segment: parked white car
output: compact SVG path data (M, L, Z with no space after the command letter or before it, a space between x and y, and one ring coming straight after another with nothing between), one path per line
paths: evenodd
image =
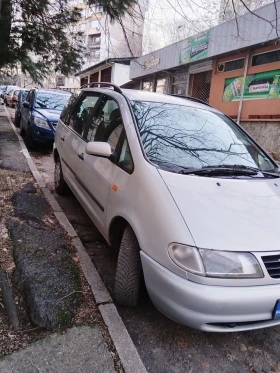
M152 301L161 312L180 323L206 331L228 332L261 328L280 324L280 247L279 232L280 210L280 184L278 166L270 157L246 132L228 117L208 105L193 99L133 90L122 90L111 84L111 88L84 88L78 97L73 97L63 111L56 131L54 153L55 165L55 189L60 194L65 194L69 186L88 214L110 245L120 249L115 281L115 300L123 305L135 306L139 299L143 278Z

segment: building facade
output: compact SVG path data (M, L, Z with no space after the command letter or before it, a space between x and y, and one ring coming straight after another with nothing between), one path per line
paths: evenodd
M138 81L142 89L169 94L190 95L206 102L230 116L244 127L263 146L270 151L280 155L280 46L278 37L280 30L280 2L264 6L256 11L257 16L250 13L238 18L238 30L235 22L226 22L206 31L137 59L131 62L130 77L133 81ZM269 20L275 20L272 25Z

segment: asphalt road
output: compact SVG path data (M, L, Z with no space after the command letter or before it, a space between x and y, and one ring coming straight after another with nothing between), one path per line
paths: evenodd
M130 334L148 371L152 373L236 373L280 373L280 327L276 327L241 333L225 333L221 334L200 332L178 324L167 318L155 309L147 294L138 308L132 308L118 307L119 312ZM94 225L90 220L74 196L62 197L55 195L62 208L79 235L91 258L110 292L112 292L117 255L106 243ZM36 151L32 151L31 155L39 170L43 175L48 187L53 191L53 172L54 166L50 149L39 147Z

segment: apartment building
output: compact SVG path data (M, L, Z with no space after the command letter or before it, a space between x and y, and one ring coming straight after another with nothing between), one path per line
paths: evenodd
M147 0L139 0L131 10L121 21L121 23L117 22L112 23L108 15L103 10L102 5L89 6L82 0L69 0L69 7L78 7L81 11L81 18L77 25L72 30L83 34L86 56L83 64L81 70L86 69L104 60L111 58L118 58L138 56L142 55L142 44L145 14L147 7ZM58 88L71 90L73 91L79 88L80 84L80 79L76 76L65 77L60 75L47 77L42 85L46 88Z

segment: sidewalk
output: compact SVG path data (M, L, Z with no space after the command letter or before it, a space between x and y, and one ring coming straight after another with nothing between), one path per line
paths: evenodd
M107 345L97 325L90 326L73 326L61 332L57 332L8 355L0 358L0 373L43 373L47 372L56 373L111 373L116 372L112 356L107 347ZM32 175L29 168L17 138L10 124L3 106L0 106L0 200L1 198L1 177L4 178L9 171L15 180L18 174L20 179L24 175L32 179ZM11 339L25 331L9 331L8 333ZM0 206L0 223L4 218L6 210ZM35 226L33 221L33 229L40 229ZM31 224L29 219L26 224ZM4 255L1 250L0 256ZM1 256L0 267L2 261Z
M0 373L82 373L115 373L113 361L100 332L97 327L93 328L85 326L79 327L72 327L62 334L56 333L0 360Z

